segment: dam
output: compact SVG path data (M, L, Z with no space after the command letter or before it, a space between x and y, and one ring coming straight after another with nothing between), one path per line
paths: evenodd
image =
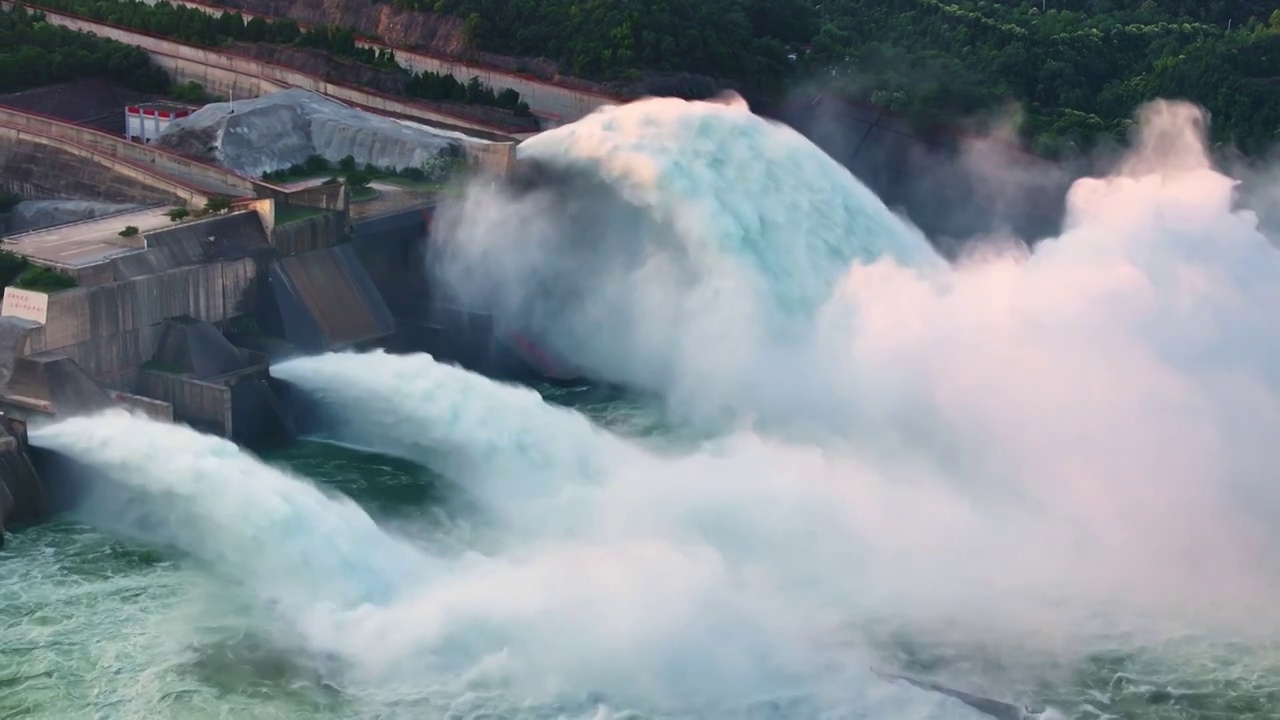
M496 326L494 314L466 292L446 294L429 279L432 228L440 201L385 184L374 201L353 202L346 183L266 181L193 155L200 141L181 151L131 141L94 128L0 105L0 132L10 131L7 162L9 187L40 191L41 178L59 177L51 192L74 195L93 185L100 199L132 203L127 209L63 225L10 234L4 246L31 263L68 276L73 286L50 292L7 286L0 314L0 410L6 419L4 452L14 455L13 465L3 465L10 527L44 515L49 503L35 503L39 481L25 453L26 428L113 406L125 406L157 419L176 422L253 447L289 441L300 433L288 389L271 378L273 361L334 350L384 348L393 352L424 352L493 377L573 384L584 373L523 329ZM865 146L854 171L886 190L888 158L928 146L884 118L858 116L868 130L853 127ZM528 180L513 176L517 143L485 134L479 144L467 145L467 174L520 185ZM198 217L174 220L172 207L196 208Z
M213 146L213 129L170 139L149 125L158 113L187 122L210 113L128 99L128 131L111 131L111 100L60 118L36 111L57 96L37 90L0 102L0 189L28 197L86 199L107 203L76 222L9 233L4 246L27 263L62 276L67 287L51 290L6 286L0 320L0 408L16 427L10 434L21 448L26 427L119 404L252 446L297 434L269 365L282 358L331 350L385 348L395 352L425 351L493 376L572 384L583 372L522 327L501 326L468 291L446 293L426 279L438 200L395 184L373 183L374 199L354 199L344 183L267 179L278 146L287 156L308 125L340 128L312 143L337 158L335 147L368 148L370 140L344 136L341 127L366 117L399 124L435 123L442 136L462 137L467 173L511 178L518 144L531 135L506 136L496 129L281 68L51 11L49 22L141 46L176 77L237 97L208 128L229 127L236 113L272 113L290 129L270 140L271 152ZM929 179L955 150L922 135L880 108L838 108L816 100L782 108L773 114L820 144L884 199L898 204L920 225L980 232L975 220L1015 226L1021 234L1042 234L1060 208L1036 209L1026 196L1059 198L1067 176L1032 167L1011 201L1009 189L975 181L970 197L939 200ZM551 127L610 104L603 96L503 75L491 81L521 90ZM1034 217L1001 217L1000 210L1030 208ZM402 143L378 156L390 160L411 150ZM283 120L285 107L317 115ZM88 86L67 92L89 96L102 90ZM34 512L10 510L10 517L32 517ZM968 208L959 222L954 209Z

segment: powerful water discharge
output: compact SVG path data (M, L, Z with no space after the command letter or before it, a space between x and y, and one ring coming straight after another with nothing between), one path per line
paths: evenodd
M326 440L382 453L354 459L256 458L222 441L126 415L65 421L32 438L91 466L103 479L78 516L93 526L172 558L112 578L73 582L47 565L67 541L47 537L10 572L46 578L49 608L76 587L143 596L158 609L150 625L104 600L96 611L134 632L128 639L96 631L102 663L128 658L118 679L82 696L129 717L216 717L224 707L251 717L605 718L983 718L964 702L877 675L904 672L1061 718L1271 718L1280 706L1280 586L1275 469L1280 463L1280 255L1206 154L1196 109L1166 102L1145 107L1131 153L1110 175L1074 185L1063 232L1030 252L979 252L955 266L942 262L919 233L802 137L754 116L742 103L651 100L606 110L525 143L521 152L568 187L522 191L476 183L435 228L444 250L432 260L456 298L491 309L501 325L528 332L592 374L642 390L644 399L585 405L488 380L421 355L337 353L285 362L272 373L307 394L327 416ZM336 477L343 472L434 486L441 497L384 504L370 487ZM22 649L49 639L30 604L16 603L0 642ZM0 693L59 670L53 661L27 671L0 658ZM236 686L209 666L247 667ZM361 503L302 476L322 475ZM44 699L43 716L71 717Z

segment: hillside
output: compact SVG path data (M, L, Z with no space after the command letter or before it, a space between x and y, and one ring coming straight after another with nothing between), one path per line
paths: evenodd
M227 0L219 5L314 23L339 23L394 44L460 57L625 94L648 92L699 95L732 85L758 98L778 97L784 89L815 78L849 96L902 111L920 123L991 113L1016 100L1024 109L1023 139L1046 155L1068 155L1117 140L1126 132L1133 108L1156 95L1188 98L1207 106L1214 115L1214 139L1257 153L1275 144L1280 123L1280 12L1274 0L1027 0L1012 3L977 0L702 0L695 3L670 0L455 0Z
M0 93L10 93L90 77L103 77L123 83L127 87L144 93L163 92L169 88L170 82L165 72L153 66L145 52L131 46L44 23L41 15L18 8L9 12L0 12Z

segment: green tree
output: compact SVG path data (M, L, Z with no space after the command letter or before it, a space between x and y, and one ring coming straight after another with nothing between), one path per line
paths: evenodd
M362 189L368 187L372 181L371 174L365 172L357 171L346 174L346 181L348 186L354 189Z
M231 198L222 196L208 198L204 206L204 211L208 213L215 214L223 212L229 209L231 205Z

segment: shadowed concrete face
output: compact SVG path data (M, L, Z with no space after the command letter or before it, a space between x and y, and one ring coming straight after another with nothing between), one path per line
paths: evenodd
M15 359L13 372L8 383L9 397L36 403L50 412L63 416L92 412L112 407L116 404L103 389L67 356L54 352L43 352Z
M43 496L43 513L56 514L68 512L78 505L94 475L94 471L89 467L70 458L50 450L32 445L28 450L31 465L38 476ZM30 517L28 522L33 522L38 518Z

